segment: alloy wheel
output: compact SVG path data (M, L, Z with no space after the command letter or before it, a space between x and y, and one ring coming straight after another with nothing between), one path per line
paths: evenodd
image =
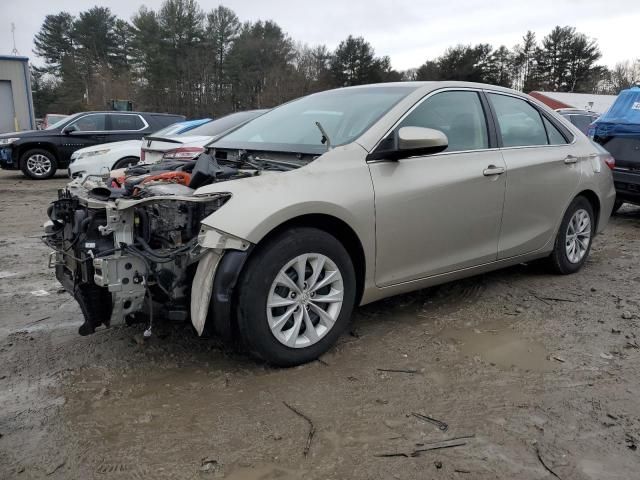
M50 159L46 156L41 154L35 154L30 156L27 160L27 170L35 176L40 177L48 175L51 171L52 167L52 163Z
M305 348L317 343L332 329L339 316L343 304L344 294L344 287L342 275L337 266L331 259L324 255L316 253L310 253L297 256L282 267L272 283L267 300L267 319L272 333L278 341L291 348Z
M567 258L570 262L575 264L580 262L584 257L589 247L591 239L591 221L589 213L583 209L579 209L574 214L568 224L565 239L565 245Z

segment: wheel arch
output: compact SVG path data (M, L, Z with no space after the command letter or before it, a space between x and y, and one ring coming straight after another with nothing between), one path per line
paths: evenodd
M135 155L125 155L119 158L113 162L112 169L116 168L116 165L120 162L127 159L136 159L138 164L140 160L140 157Z
M366 275L366 260L364 248L362 243L356 232L344 221L332 215L326 214L314 213L300 215L289 219L281 223L266 233L259 242L256 249L252 253L260 249L260 245L265 243L271 238L291 228L302 227L314 228L322 230L335 237L344 247L352 260L356 277L356 300L355 305L359 305L363 294Z
M31 150L45 150L51 154L52 154L57 163L59 161L59 157L57 148L51 143L45 142L41 143L40 142L36 143L28 143L19 147L18 152L18 160L20 163L20 167L23 158L26 153Z
M600 220L601 202L599 197L594 191L589 189L585 189L580 192L576 195L576 199L579 196L585 197L592 207L595 217L595 225L598 226Z
M222 256L215 275L212 291L212 299L208 306L209 313L205 325L205 332L214 333L229 341L233 341L238 338L237 325L234 312L237 307L238 293L235 287L245 271L245 267L252 256L256 255L269 240L287 230L293 228L306 227L320 229L333 236L344 246L353 262L356 278L356 297L355 306L360 303L364 291L366 268L366 260L363 246L357 234L347 223L334 216L326 214L305 214L288 219L276 226L266 233L258 242L246 251L230 250Z

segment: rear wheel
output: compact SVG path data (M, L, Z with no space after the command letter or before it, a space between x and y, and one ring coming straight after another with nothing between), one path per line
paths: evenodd
M40 149L35 149L25 152L22 156L20 162L21 169L24 175L30 178L39 180L49 178L53 176L57 169L57 162L53 154L46 150Z
M589 201L584 196L578 196L571 203L565 214L556 238L554 249L549 259L552 268L556 273L565 274L575 273L582 268L590 251L593 236L595 232L595 225L593 209Z
M311 228L294 228L272 239L249 260L239 285L237 304L237 315L239 334L244 345L252 355L271 364L284 367L302 364L316 359L330 348L347 326L354 306L356 289L354 268L346 250L336 238L324 231Z
M112 170L129 167L137 164L141 160L137 157L125 157L121 159L119 159L114 165Z

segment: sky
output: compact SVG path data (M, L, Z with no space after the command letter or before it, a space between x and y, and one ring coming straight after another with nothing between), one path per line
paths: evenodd
M241 21L274 19L295 41L311 45L324 44L333 49L350 34L364 37L374 48L377 55L388 55L394 68L400 70L417 67L426 61L442 54L447 47L459 44L489 43L495 46L504 45L510 48L519 43L526 30L533 30L540 41L556 25L570 25L598 41L602 54L601 64L612 66L621 61L640 58L640 49L634 39L640 27L640 0L634 0L482 0L319 0L225 0L222 4L234 10ZM39 29L46 15L67 11L75 15L97 4L108 7L120 17L128 20L143 5L157 10L163 0L13 0L0 0L0 54L10 54L13 48L11 22L15 23L16 47L19 53L39 63L33 54L33 37ZM210 11L221 3L215 0L199 0L202 10Z

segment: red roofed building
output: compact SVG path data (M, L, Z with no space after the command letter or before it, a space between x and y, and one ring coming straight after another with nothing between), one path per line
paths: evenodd
M528 94L553 109L570 108L586 110L601 114L607 111L614 102L617 97L616 95L605 95L563 92L555 92L533 91Z

